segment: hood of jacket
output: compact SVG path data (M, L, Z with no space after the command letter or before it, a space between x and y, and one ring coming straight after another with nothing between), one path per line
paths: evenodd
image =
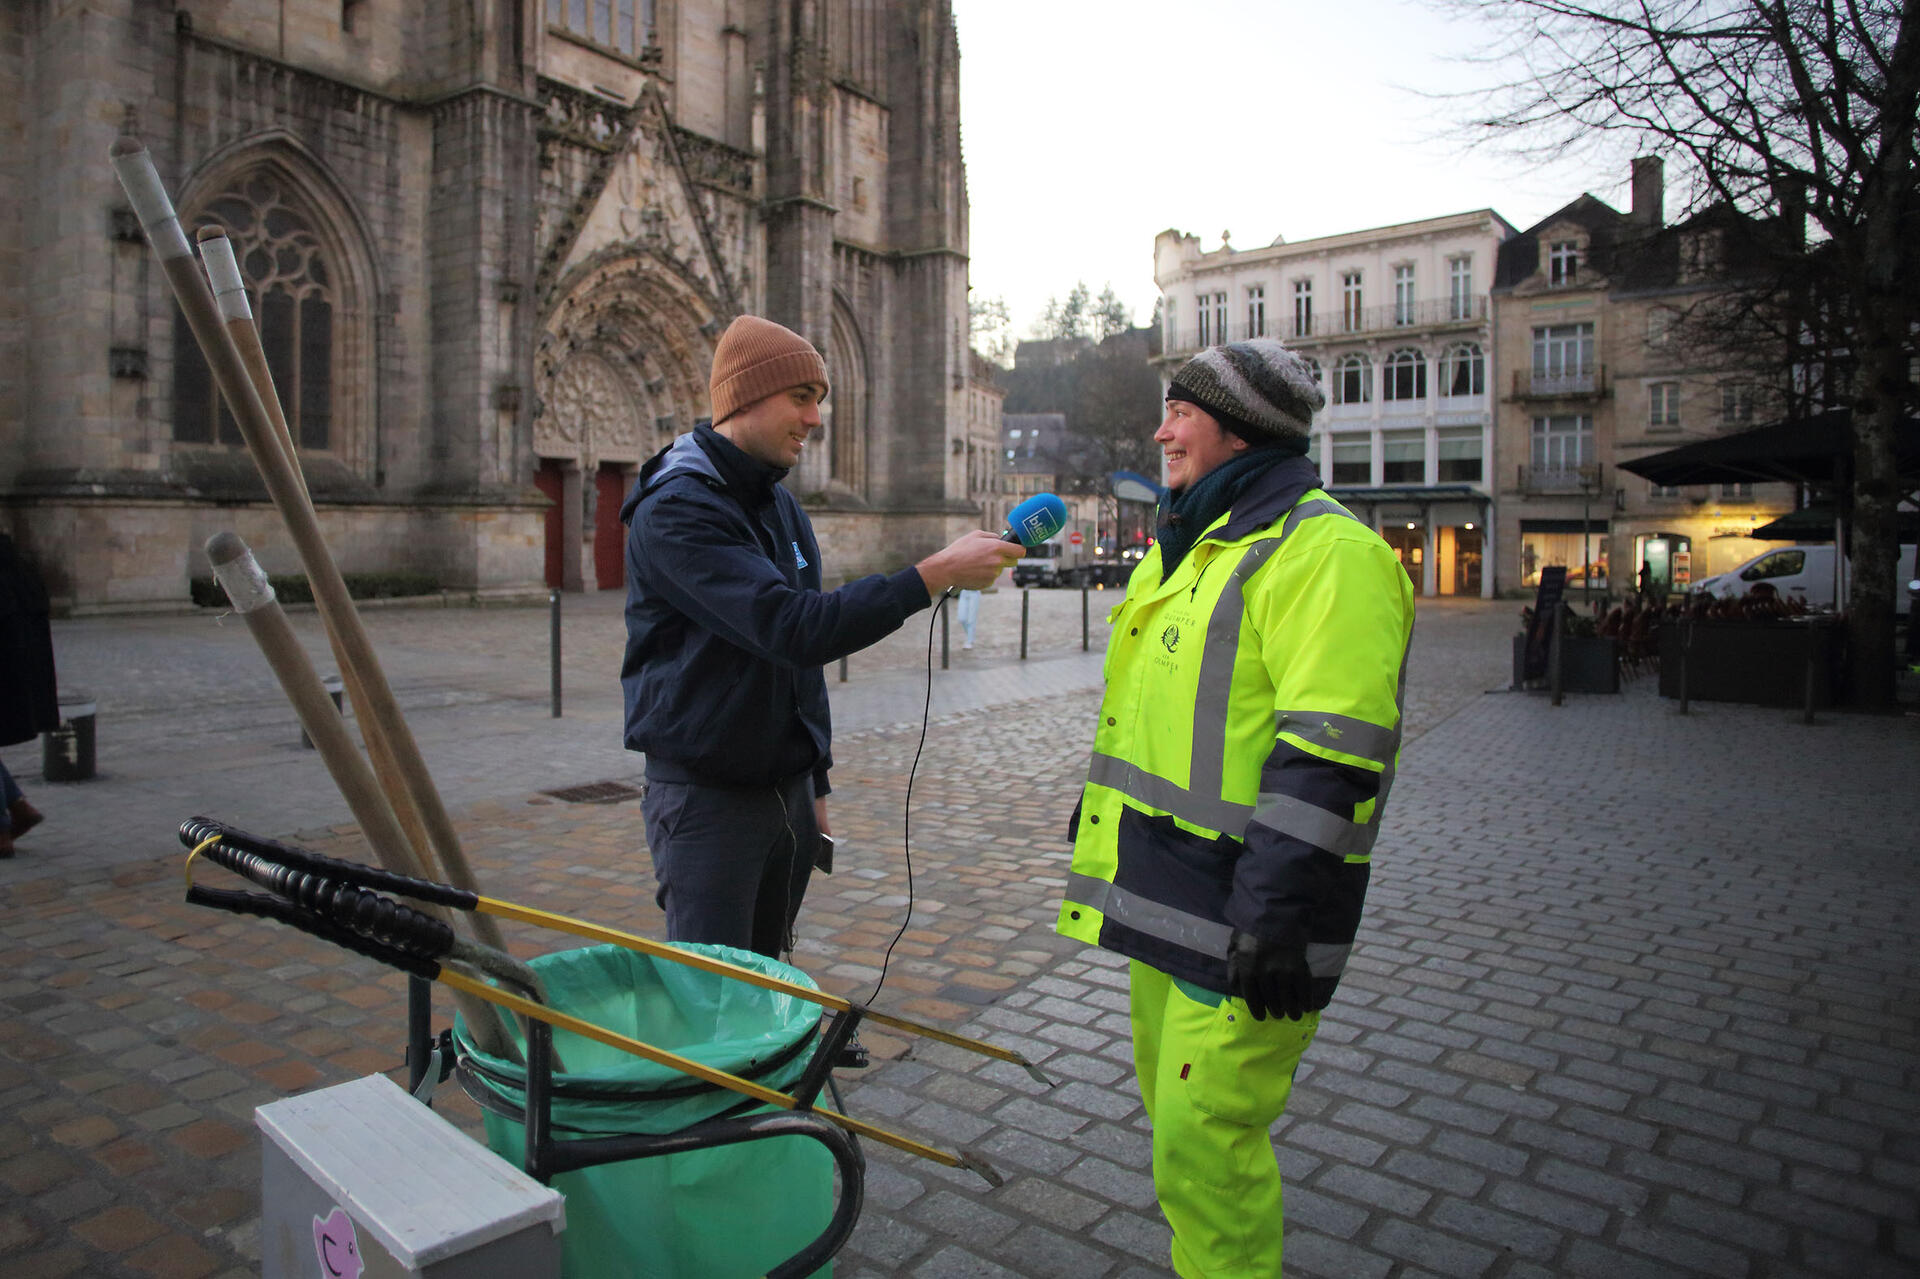
M751 510L773 501L774 487L789 471L755 460L714 429L708 421L702 419L691 432L679 436L643 464L637 480L622 505L620 519L630 525L639 502L671 480L683 476L692 476L716 490L727 492Z

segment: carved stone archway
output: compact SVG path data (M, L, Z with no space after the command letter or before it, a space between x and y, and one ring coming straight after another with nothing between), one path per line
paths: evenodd
M561 518L548 534L560 537L561 584L566 590L584 589L590 579L612 586L606 561L617 556L619 499L643 462L707 413L707 378L715 339L724 321L709 292L666 261L645 252L605 254L580 266L556 287L557 301L544 322L535 360L536 413L532 448L543 469L558 471Z

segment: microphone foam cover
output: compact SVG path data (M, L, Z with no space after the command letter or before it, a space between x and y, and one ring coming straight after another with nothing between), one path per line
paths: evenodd
M1060 531L1067 523L1067 513L1063 500L1051 493L1041 493L1030 497L1012 509L1008 517L1009 529L1023 546L1031 547L1045 542Z

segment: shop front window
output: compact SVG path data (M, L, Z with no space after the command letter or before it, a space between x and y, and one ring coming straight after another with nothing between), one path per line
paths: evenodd
M1567 571L1566 581L1569 588L1586 585L1596 589L1605 589L1608 581L1607 536L1604 532L1589 532L1583 536L1575 525L1574 531L1554 532L1522 531L1520 549L1522 585L1530 587L1539 585L1541 570L1554 565L1564 566Z

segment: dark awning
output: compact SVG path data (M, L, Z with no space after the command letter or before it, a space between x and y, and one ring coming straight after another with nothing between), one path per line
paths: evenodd
M1784 482L1831 486L1850 473L1852 444L1851 410L1845 408L1701 441L1635 459L1619 461L1618 466L1662 486L1752 482ZM1900 475L1920 478L1920 419L1907 418L1896 435L1896 459Z
M1746 535L1756 540L1813 543L1829 542L1833 540L1835 515L1832 507L1816 505L1789 513L1756 528ZM1920 540L1920 513L1899 510L1896 517L1900 543L1905 544Z

